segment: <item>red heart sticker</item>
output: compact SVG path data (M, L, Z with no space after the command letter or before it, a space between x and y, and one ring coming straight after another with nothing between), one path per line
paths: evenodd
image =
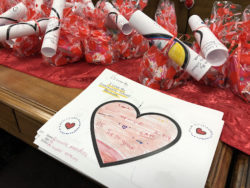
M206 132L201 129L202 128L197 128L196 131L197 134L206 135Z
M161 152L177 143L181 136L181 130L177 122L171 118L163 114L152 112L141 114L138 108L132 104L128 102L117 100L113 101L110 101L103 104L96 108L91 117L91 128L92 140L95 151L100 167L103 167L121 164L141 159L155 154Z
M69 129L73 128L75 125L75 123L71 123L67 122L65 125L66 128Z

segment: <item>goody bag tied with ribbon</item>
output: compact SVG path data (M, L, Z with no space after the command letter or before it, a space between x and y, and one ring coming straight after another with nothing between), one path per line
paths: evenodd
M19 1L1 2L2 7L0 14L0 21L5 20L5 24L9 24L6 20L15 20L11 30L18 30L18 32L12 32L7 41L5 36L1 41L4 47L9 48L16 52L15 55L20 56L30 56L42 53L44 61L55 66L59 66L84 60L88 63L101 64L107 65L116 62L120 59L130 59L140 57L148 50L148 41L135 31L132 32L128 23L122 24L134 11L143 9L147 4L147 0L139 0L135 3L132 1L125 1L122 3L116 0L112 1L112 5L106 1L100 1L94 6L91 0L71 0L63 1L57 0L51 1L43 0L39 1L23 0L19 6ZM37 27L36 32L23 32L23 29L18 25L23 25L23 22L27 22L35 20ZM115 27L108 27L106 18L113 19ZM42 26L45 24L39 24L41 18L46 18L46 28ZM119 26L125 26L123 30L119 30ZM19 7L14 13L13 10ZM38 37L38 33L42 33Z
M42 52L44 61L52 65L59 66L84 60L88 63L107 65L123 59L130 59L143 57L140 64L140 82L150 87L167 90L183 84L191 77L205 84L225 88L230 87L232 91L249 102L249 73L248 69L249 55L249 6L243 13L239 10L240 6L229 2L215 2L212 11L211 20L205 20L206 25L196 16L190 17L190 25L197 40L192 49L177 38L177 28L175 11L173 3L168 0L160 1L156 14L156 23L140 11L147 5L147 0L129 1L121 1L113 0L112 4L107 1L100 1L94 6L91 0L50 1L15 0L6 2L1 1L0 18L0 40L4 47L12 49L17 56L27 56L36 55ZM135 27L133 31L131 26Z

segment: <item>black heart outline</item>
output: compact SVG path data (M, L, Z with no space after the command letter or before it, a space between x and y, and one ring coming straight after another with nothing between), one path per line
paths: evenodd
M90 130L91 128L91 134L94 150L100 167L106 167L111 166L118 165L134 161L148 157L154 155L163 151L169 148L178 142L181 137L181 129L179 125L175 120L170 117L163 114L151 112L142 114L141 115L139 109L134 105L133 104L126 101L118 100L113 100L104 103L98 106L93 112L91 118L91 125ZM164 146L158 149L148 153L131 158L126 159L114 162L108 163L103 163L102 160L97 144L94 129L94 119L97 111L103 106L110 103L114 103L116 102L125 103L133 107L137 114L136 119L146 115L159 115L164 117L172 121L175 125L177 129L177 133L178 132L176 137L171 143Z

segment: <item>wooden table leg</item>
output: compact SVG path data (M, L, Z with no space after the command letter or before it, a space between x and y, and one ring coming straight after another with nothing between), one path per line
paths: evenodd
M238 152L234 160L235 160L235 163L233 168L232 177L230 183L230 188L250 188L250 156L239 151Z
M226 186L227 178L231 162L233 153L233 149L229 146L219 141L214 158L210 170L206 184L205 188L223 188Z

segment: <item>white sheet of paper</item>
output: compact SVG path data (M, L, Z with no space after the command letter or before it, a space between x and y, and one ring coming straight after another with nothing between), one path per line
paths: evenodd
M63 108L54 116L39 130L34 143L38 145L40 149L74 169L108 187L169 187L173 188L182 187L204 187L217 144L220 136L223 125L222 117L223 113L218 111L197 105L169 96L144 86L106 69L92 84L71 102ZM127 148L123 154L130 156L137 154L130 158L116 159L112 162L105 162L107 156L100 154L102 162L98 160L97 153L113 151L115 147L110 150L106 150L100 147L105 145L94 146L94 140L104 139L106 138L116 144L120 144L121 149ZM171 129L167 132L156 129L160 132L152 132L146 122L145 126L138 121L140 117L143 122L151 121L165 124L167 120L160 115L168 116L178 124L181 130L177 131L179 138L177 142L171 145ZM103 127L102 122L95 119L98 116L104 116L104 125L106 119L116 126L120 121L118 133L116 128L107 129L103 134L99 134ZM111 106L104 107L102 106L113 104L123 105L112 113L108 113ZM168 136L169 143L166 144L167 148L157 145L162 144L164 136ZM145 114L137 118L133 119L134 108L138 109L140 114ZM130 127L133 131L129 132L119 132L124 130L128 131ZM117 110L119 116L109 117L115 114ZM122 113L118 110L129 108ZM141 132L136 128L142 126ZM152 114L156 115L156 119L151 117ZM132 136L137 137L131 141ZM150 154L147 156L141 157L145 154ZM139 137L144 140L135 139ZM138 147L135 151L133 147ZM141 150L142 145L145 149Z

